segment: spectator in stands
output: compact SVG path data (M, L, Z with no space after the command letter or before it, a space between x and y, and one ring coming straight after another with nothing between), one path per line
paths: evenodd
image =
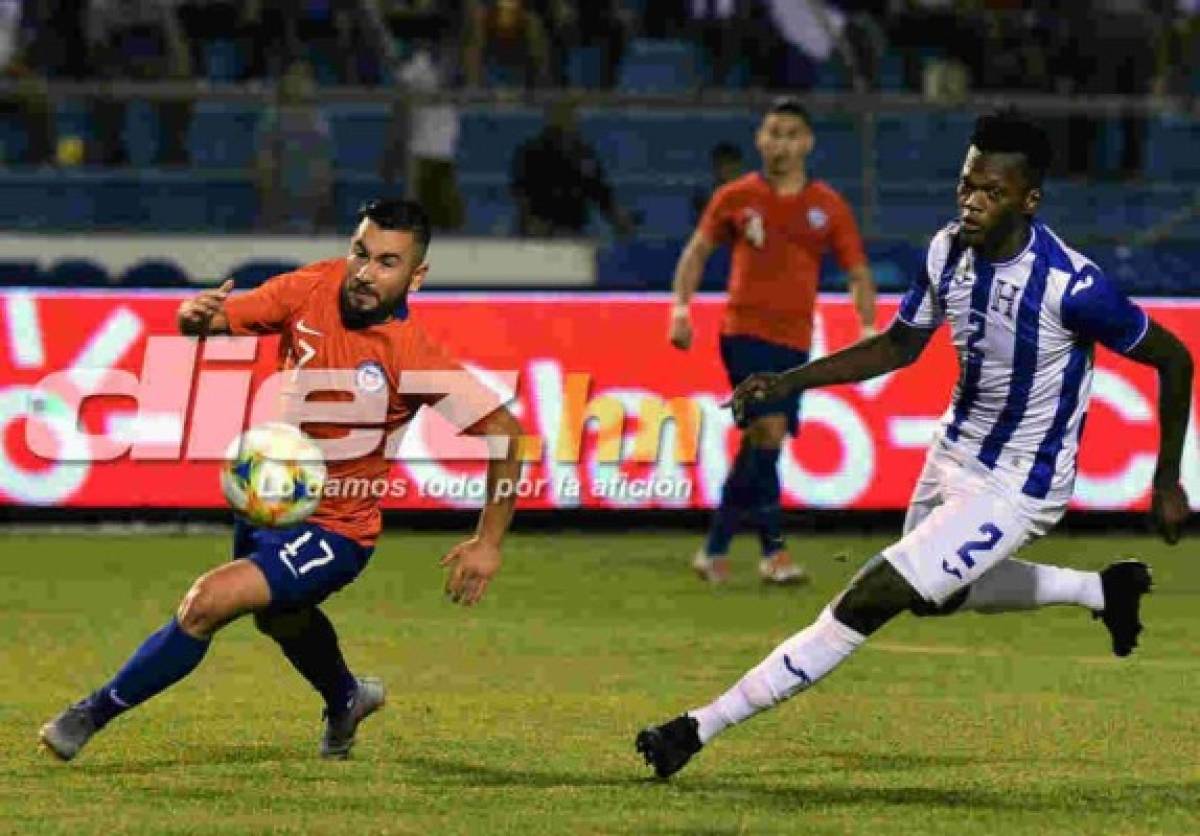
M378 69L370 66L371 52L361 49L359 37L364 34L363 8L357 0L244 0L243 15L252 33L253 48L247 73L251 77L275 77L298 61L319 61L329 81L352 84L366 83L377 77Z
M49 104L44 77L31 65L28 44L30 40L29 15L23 13L21 0L0 0L0 80L16 82L17 90L0 98L0 116L14 114L23 127L26 138L24 147L19 155L12 149L0 149L0 164L14 162L35 165L54 162L55 149L53 114Z
M731 142L720 142L713 146L710 154L712 183L708 190L698 189L692 195L692 206L693 224L698 223L713 194L722 186L741 176L745 169L745 162L740 148Z
M444 32L442 18L430 17L420 26L412 19L406 26L412 51L410 57L396 68L395 76L408 92L428 99L414 103L407 97L395 106L383 158L383 179L390 184L403 172L409 196L424 206L435 229L454 230L462 226L464 218L463 202L458 186L455 160L460 130L460 114L453 101L432 101L438 92L448 86L454 77L454 66L458 55L450 36Z
M22 29L26 32L25 56L27 65L52 78L82 79L90 73L86 44L84 18L88 0L24 0Z
M550 108L545 127L516 150L512 163L511 190L518 209L518 234L535 237L580 236L585 234L590 217L590 205L596 204L620 236L628 235L635 229L631 216L616 203L612 189L594 150L579 134L573 102L561 101Z
M686 9L688 17L688 35L703 50L706 65L702 76L706 85L725 86L730 82L737 63L743 56L758 54L751 50L744 49L751 43L752 31L749 27L752 4L751 0L688 0Z
M189 48L192 65L198 75L212 76L208 63L207 47L215 41L226 40L235 43L240 61L247 61L254 49L254 31L248 14L253 11L254 3L239 2L239 0L181 0L178 14ZM245 75L245 67L241 67L240 74Z
M1064 4L1060 12L1069 21L1070 33L1065 70L1067 89L1078 96L1104 94L1147 95L1152 88L1156 54L1163 34L1160 19L1140 0L1080 0ZM1069 123L1068 161L1069 173L1080 176L1100 174L1104 167L1097 154L1101 123L1093 117L1072 117ZM1132 178L1140 176L1144 161L1145 117L1135 112L1127 112L1120 119L1122 141L1118 165L1121 177Z
M1200 91L1194 84L1200 80L1200 0L1174 0L1164 14L1164 34L1156 56L1155 93L1159 95L1173 95L1196 96Z
M105 80L182 81L191 78L191 60L178 16L177 0L91 0L88 10L86 32L89 44L89 59L96 75ZM92 161L108 167L128 163L128 152L122 140L126 108L124 99L103 96L92 104L97 142L90 156ZM155 162L160 165L183 166L188 163L187 136L192 106L190 99L173 99L158 105L160 135Z
M311 66L299 60L287 69L278 86L278 104L265 114L256 139L256 177L260 201L259 227L265 230L281 232L312 232L333 226L333 149L329 125L315 103L315 80Z
M979 13L976 0L901 0L898 8L888 19L887 32L890 43L900 51L903 63L904 86L912 90L922 90L926 65L932 62L950 62L966 69L971 84L979 84L984 77L987 60L994 57L985 47L987 40L986 22Z
M464 59L467 83L471 86L534 87L548 85L551 80L548 40L544 23L538 14L522 0L492 0L475 6L469 18Z
M531 0L531 8L540 15L546 27L551 54L552 74L558 84L566 86L570 81L565 71L572 52L583 50L595 50L599 51L598 76L595 80L601 87L610 88L615 86L619 67L625 50L631 24L620 0L590 0L586 2L573 2L569 0Z

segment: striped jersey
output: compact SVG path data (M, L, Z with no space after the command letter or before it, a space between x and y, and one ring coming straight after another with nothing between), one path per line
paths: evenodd
M912 326L930 330L947 321L961 369L951 402L941 421L941 438L970 454L1029 497L1063 504L1070 498L1076 474L1076 462L1091 386L1094 347L1096 342L1125 355L1145 336L1150 320L1088 259L1064 244L1050 228L1035 220L1025 250L1005 263L988 262L958 240L956 221L938 231L928 249L925 273L917 277L903 298L897 318Z

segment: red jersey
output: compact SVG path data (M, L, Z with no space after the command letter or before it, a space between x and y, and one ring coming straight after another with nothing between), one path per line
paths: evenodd
M372 393L387 386L387 407L383 430L386 436L411 419L423 402L419 396L402 396L397 392L400 373L406 370L453 370L461 368L409 316L354 330L347 329L340 318L339 295L346 268L344 258L319 262L273 278L252 291L230 297L223 306L233 335L280 334L280 369L330 369L354 371L357 385ZM382 526L378 499L368 491L326 495L308 521L368 546L372 546ZM382 442L369 454L359 458L327 462L327 479L334 484L363 479L372 486L389 475L390 467ZM304 431L315 438L337 438L347 433L347 425L304 423Z
M811 180L795 195L779 195L762 175L756 172L735 180L716 190L699 223L698 231L712 244L732 244L732 259L728 290L729 296L721 333L753 336L804 351L811 349L813 318L822 255L832 247L842 270L850 270L867 262L860 234L850 207L837 191L821 180Z

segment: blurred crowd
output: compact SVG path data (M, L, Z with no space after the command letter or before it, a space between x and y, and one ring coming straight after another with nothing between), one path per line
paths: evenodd
M849 88L910 90L950 101L974 90L1039 92L1065 95L1195 93L1200 45L1200 0L631 0L0 0L0 76L10 82L0 94L0 117L19 120L28 139L18 163L119 166L129 162L122 136L126 104L121 98L97 98L88 104L93 133L85 149L59 142L46 83L60 79L272 84L277 103L263 118L257 142L264 225L286 227L292 199L271 198L300 188L326 197L332 184L329 129L315 103L320 84L371 85L430 93L460 87L629 87L630 51L648 44L682 44L695 59L689 84L726 88L811 89L835 66ZM458 124L455 106L438 102L398 115L382 172L435 203L438 224L451 229L461 223L462 205L452 183ZM570 116L559 112L513 161L513 183L525 230L541 229L536 207L554 202L525 195L546 160L557 163L583 199L596 203L619 231L630 226L594 169L594 156L572 129ZM187 135L193 104L187 97L156 104L162 135L155 162L163 167L188 165ZM1070 173L1092 171L1097 123L1080 118L1070 127ZM1122 170L1135 177L1142 157L1143 122L1132 115L1122 120Z

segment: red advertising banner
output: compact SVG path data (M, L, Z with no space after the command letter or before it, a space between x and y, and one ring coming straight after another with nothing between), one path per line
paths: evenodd
M525 508L701 508L715 505L739 441L729 413L720 406L730 392L716 349L721 299L701 297L695 305L697 342L687 354L671 349L666 340L669 299L661 295L454 294L413 297L414 315L460 359L498 389L516 372L515 398L510 405L525 429L525 472L519 488ZM218 507L223 504L215 460L146 459L126 454L107 461L88 461L85 456L40 457L30 448L26 426L55 406L38 398L38 383L56 371L84 380L101 368L142 376L149 336L173 335L177 293L0 291L0 504L87 507ZM783 496L787 507L898 509L906 505L930 436L950 397L958 366L943 330L915 366L873 381L805 393L802 430L782 454ZM1076 492L1076 508L1132 509L1145 508L1157 446L1155 373L1100 349ZM120 445L153 443L158 435L202 432L195 419L206 385L224 375L252 372L256 384L275 370L276 342L264 338L250 360L215 358L198 349L175 382L182 409L176 414L154 410L130 397L104 396L87 400L80 419L86 431ZM405 435L383 506L398 508L475 507L482 492L483 464L429 455L447 431L442 420L423 409ZM857 318L845 297L829 296L820 303L814 353L836 350L857 337ZM1146 301L1152 315L1200 353L1200 302L1179 300ZM1200 459L1192 426L1185 451L1183 481L1194 501L1200 497ZM891 317L898 300L882 299L881 322ZM228 404L231 414L250 415L249 404Z

